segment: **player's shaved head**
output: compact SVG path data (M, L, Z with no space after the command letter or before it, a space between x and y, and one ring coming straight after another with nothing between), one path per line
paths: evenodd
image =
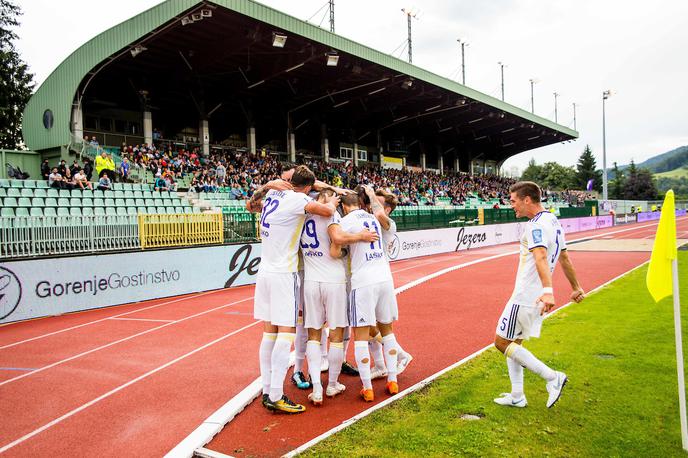
M359 207L360 205L359 198L358 194L352 193L348 193L342 196L340 201L342 205L348 206L350 207L354 206Z
M515 193L519 199L524 199L525 197L529 197L533 203L537 203L541 202L541 195L542 195L540 187L536 183L529 181L521 181L512 185L509 189L510 193Z

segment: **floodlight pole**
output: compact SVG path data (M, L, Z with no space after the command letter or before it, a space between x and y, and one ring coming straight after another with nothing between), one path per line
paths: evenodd
M573 106L573 120L574 130L577 130L576 123L576 104L574 101Z
M531 111L534 115L534 87L535 81L534 79L530 79L531 95Z
M335 31L335 27L334 6L334 0L329 0L329 4L330 22L330 32L334 33Z
M409 63L412 63L412 29L411 20L414 15L411 10L407 10L404 8L402 8L402 12L404 12L407 17L408 35L408 59Z
M457 40L461 45L461 58L462 78L462 84L464 85L466 84L465 73L465 48L466 42L461 40L462 39L457 39Z
M603 118L603 126L602 124L603 134L603 201L608 201L608 183L606 161L606 123L605 102L611 95L611 90L607 90L603 92L602 104Z
M558 123L558 112L557 99L559 94L555 92L553 93L554 97L554 111L555 123Z
M501 100L503 101L505 100L504 87L504 65L502 62L498 62L501 68Z

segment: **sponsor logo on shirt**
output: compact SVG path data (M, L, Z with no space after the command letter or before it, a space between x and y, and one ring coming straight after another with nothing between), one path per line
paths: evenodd
M535 229L533 230L532 231L532 235L534 243L541 243L543 239L542 236L542 230L540 229Z

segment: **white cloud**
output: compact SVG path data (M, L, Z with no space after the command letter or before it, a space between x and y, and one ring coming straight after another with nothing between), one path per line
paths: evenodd
M590 144L601 166L602 139L601 126L601 93L610 88L616 93L607 103L607 162L626 163L631 156L638 162L688 142L685 120L688 116L688 92L685 78L688 73L688 61L684 58L688 32L684 24L688 11L688 2L681 0L660 0L653 2L634 0L529 0L451 1L429 0L408 3L395 0L335 1L337 33L389 54L406 38L406 21L401 7L420 7L419 20L414 20L414 64L443 76L454 73L459 79L460 51L456 39L460 37L470 41L466 50L467 84L481 92L500 97L499 60L505 61L505 101L530 110L530 78L537 77L540 81L535 87L536 114L553 119L554 108L553 92L559 92L559 123L572 127L572 102L578 103L577 126L581 136L578 142L554 145L524 153L508 160L506 166L524 167L532 156L540 163L555 160L566 165L574 164L586 144ZM85 42L102 31L160 2L156 0L121 0L114 2L79 0L26 0L19 2L25 13L21 20L19 49L40 83L68 55ZM322 0L263 0L264 4L302 19L312 16L326 1ZM319 23L322 15L317 15L311 22ZM327 16L322 26L327 28Z

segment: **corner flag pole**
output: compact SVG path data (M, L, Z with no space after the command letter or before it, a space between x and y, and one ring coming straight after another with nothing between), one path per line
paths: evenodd
M682 448L688 451L688 424L686 416L686 399L685 390L684 367L681 322L678 275L678 262L676 258L672 260L673 292L674 314L675 327L676 349L678 380L680 419L682 444Z

